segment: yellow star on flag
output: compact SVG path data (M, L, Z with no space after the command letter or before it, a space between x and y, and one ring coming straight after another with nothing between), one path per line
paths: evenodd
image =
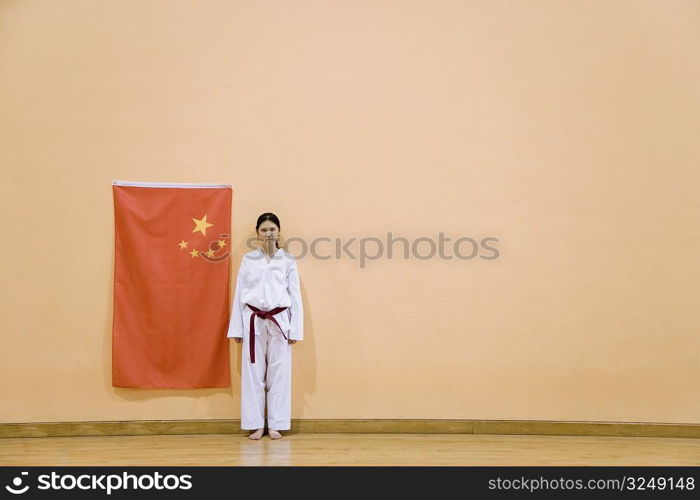
M186 241L182 240L179 244L181 249L187 248L188 243Z
M211 250L208 251L204 253L206 254L206 255L211 258L215 256L215 252Z
M190 253L193 258L199 256L199 252L195 249L193 249Z
M225 240L220 240L218 241L219 245L219 248L223 248L226 244Z
M192 232L200 232L204 235L206 236L206 229L209 227L213 226L213 224L207 222L207 215L205 214L204 218L197 220L199 219L192 218L196 225Z

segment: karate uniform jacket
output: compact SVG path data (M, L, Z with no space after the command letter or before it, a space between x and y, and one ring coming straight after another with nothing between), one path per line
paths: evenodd
M280 248L268 262L263 250L259 249L246 253L243 258L238 273L227 337L245 338L249 333L250 316L252 311L246 304L268 311L278 307L289 307L274 316L287 338L294 340L303 340L303 312L299 276L296 261L292 256ZM260 330L256 327L256 334Z

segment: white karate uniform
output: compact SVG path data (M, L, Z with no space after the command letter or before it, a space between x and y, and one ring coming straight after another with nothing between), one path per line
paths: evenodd
M243 338L241 405L241 428L249 430L263 428L265 420L265 404L267 398L267 421L269 429L288 430L291 426L291 347L274 321L255 316L255 363L250 362L250 317L253 312L246 304L267 311L280 307L289 307L274 316L287 338L295 340L303 340L303 313L299 278L296 260L282 249L278 249L269 263L262 249L245 253L239 269L227 337Z

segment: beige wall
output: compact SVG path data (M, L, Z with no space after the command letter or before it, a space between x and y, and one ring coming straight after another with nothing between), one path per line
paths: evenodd
M307 322L305 341L294 347L294 418L455 418L700 423L700 202L698 198L700 147L700 2L692 0L620 1L180 1L0 0L0 138L2 257L0 388L2 422L239 418L240 350L231 344L233 389L166 391L114 389L110 385L113 249L112 180L234 184L233 240L235 272L256 217L265 210L278 213L286 237L402 237L497 237L498 260L380 259L361 267L350 259L299 259Z

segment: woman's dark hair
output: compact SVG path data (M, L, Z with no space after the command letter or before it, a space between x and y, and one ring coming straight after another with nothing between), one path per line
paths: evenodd
M261 224L266 221L270 221L277 225L279 231L281 231L281 225L278 217L273 213L263 213L258 217L255 228L256 234ZM280 242L276 241L276 247L279 248L279 243Z

